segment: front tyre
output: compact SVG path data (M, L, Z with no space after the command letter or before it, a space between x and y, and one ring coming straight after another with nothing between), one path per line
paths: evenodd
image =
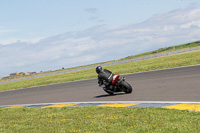
M120 84L120 85L126 94L127 93L132 93L132 88L130 84L125 81L121 81Z

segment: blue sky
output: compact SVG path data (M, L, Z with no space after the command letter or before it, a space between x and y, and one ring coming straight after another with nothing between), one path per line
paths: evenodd
M198 15L200 12L200 5L198 0L112 0L39 0L8 0L10 1L0 0L0 63L0 77L7 75L12 72L19 72L52 70L76 66L122 58L131 55L152 50L163 47L185 43L192 41L200 40L199 32L200 22ZM118 54L112 57L116 51Z

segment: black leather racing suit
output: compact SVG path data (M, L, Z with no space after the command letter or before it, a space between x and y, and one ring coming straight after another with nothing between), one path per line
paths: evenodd
M107 82L103 84L107 85L105 86L108 87L112 84L113 76L114 76L111 71L107 70L108 69L103 69L103 70L99 72L98 77L98 81L99 85L102 85L103 83L103 79L104 80Z

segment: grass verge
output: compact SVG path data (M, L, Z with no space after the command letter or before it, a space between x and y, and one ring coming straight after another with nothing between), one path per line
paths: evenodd
M183 49L191 48L195 47L200 46L200 41L197 41L193 42L185 44L173 46L168 47L164 48L161 48L156 50L143 53L136 55L129 56L123 59L131 59L136 57L140 57L150 55L161 53L170 52Z
M184 66L200 64L200 60L199 56L200 54L200 50L196 50L196 51L189 52L173 55L155 58L144 60L126 63L108 66L104 68L106 68L110 70L114 73L119 74L133 73L137 72L148 71L153 70L170 68ZM88 69L86 70L76 71L72 72L54 75L38 78L19 81L8 83L0 84L0 91L10 90L15 89L30 87L34 86L45 85L49 84L65 82L79 80L85 79L96 78L97 76L95 69Z
M200 112L194 112L175 110L171 110L159 108L119 108L101 107L94 106L90 107L74 107L52 108L22 108L4 109L0 109L0 132L7 132L11 133L20 132L20 133L27 132L53 132L66 133L75 132L94 133L98 132L105 133L116 133L137 132L141 133L152 132L172 132L176 133L179 132L183 133L190 132L196 132L200 131Z

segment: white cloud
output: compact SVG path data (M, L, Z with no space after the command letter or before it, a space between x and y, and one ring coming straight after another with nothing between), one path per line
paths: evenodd
M19 39L15 38L11 38L7 39L0 39L0 44L5 45L15 43L19 41Z
M171 31L176 29L178 27L174 25L167 25L165 26L164 27L164 31L166 32L167 31Z
M37 43L41 40L46 38L48 37L38 37L36 38L26 40L24 39L23 38L24 42Z
M185 24L182 24L180 27L184 29L187 29L193 26L195 26L199 28L200 26L200 20L198 21L192 21Z
M37 38L29 39L15 38L10 38L0 39L0 44L5 45L11 44L19 42L33 43L37 43L41 40L47 37L39 37Z

